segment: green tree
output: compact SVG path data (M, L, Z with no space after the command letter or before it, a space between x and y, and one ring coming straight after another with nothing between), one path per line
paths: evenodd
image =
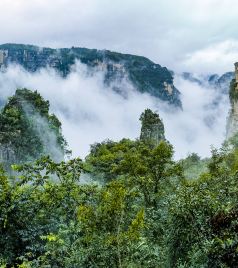
M61 225L69 225L71 221L76 222L78 201L80 197L80 188L78 182L81 171L81 159L70 160L68 163L54 163L50 158L46 157L37 161L34 165L26 164L22 166L14 166L15 171L17 171L21 174L15 178L8 176L1 171L0 178L0 196L1 200L0 207L0 259L5 260L9 267L13 265L21 264L23 259L33 260L45 253L45 242L40 238L51 233L56 233Z
M123 139L118 142L114 142L110 140L105 141L101 143L96 143L91 145L91 149L89 154L86 158L85 164L85 168L95 179L105 183L114 179L118 176L118 172L114 169L120 162L123 158L126 152L128 152L131 148L135 147L135 142L128 139Z
M236 267L238 259L237 249L238 243L237 229L238 225L237 216L237 198L238 194L237 181L237 148L223 148L220 150L213 150L211 159L208 165L208 171L200 175L199 179L184 181L177 189L170 203L167 224L166 240L168 245L167 250L167 267Z
M2 162L9 166L10 164L17 163L23 163L29 161L35 160L45 155L49 155L56 160L62 160L65 152L66 152L66 142L63 137L61 131L61 124L55 115L49 113L49 102L44 100L37 91L33 92L27 89L17 89L15 95L9 99L8 103L4 107L0 115L0 158Z

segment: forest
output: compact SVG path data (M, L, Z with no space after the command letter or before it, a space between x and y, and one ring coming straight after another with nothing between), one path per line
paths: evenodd
M70 157L70 152L61 130L61 123L55 115L49 113L49 102L44 100L38 92L25 89L18 89L1 110L0 119L0 268L17 267L21 268L56 267L74 268L79 267L157 268L218 267L238 267L238 134L226 140L220 148L211 148L211 158L202 159L195 153L189 154L186 159L175 160L173 146L166 140L163 123L158 114L148 109L141 113L141 133L139 139L133 140L125 138L117 142L109 140L93 144L87 157L83 159Z

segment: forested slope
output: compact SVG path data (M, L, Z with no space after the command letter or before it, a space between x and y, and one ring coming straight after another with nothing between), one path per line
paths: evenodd
M56 163L47 156L42 156L40 160L12 165L14 176L1 169L0 174L0 261L1 267L118 267L238 267L237 205L238 197L237 177L238 163L238 137L235 136L218 150L213 149L211 159L201 159L194 153L187 158L176 162L173 158L173 147L165 138L163 123L157 114L148 109L141 115L142 127L141 138L136 140L124 139L118 142L106 141L92 145L90 153L84 161L77 158ZM87 184L83 179L86 174L92 179ZM13 120L17 114L3 114Z

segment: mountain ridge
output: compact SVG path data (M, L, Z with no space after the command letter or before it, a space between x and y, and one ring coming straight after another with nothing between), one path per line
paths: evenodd
M176 107L182 107L179 90L173 85L173 75L167 68L155 63L146 57L129 54L125 54L108 50L100 50L76 47L55 49L52 48L40 47L33 45L15 44L8 43L0 45L0 69L3 70L7 68L10 64L18 64L25 68L28 72L35 72L41 68L44 68L48 66L57 70L63 77L67 77L71 70L71 68L77 60L86 65L93 71L97 70L101 70L105 72L104 80L106 87L117 81L121 82L123 78L128 78L129 80L137 90L142 93L147 93L163 101ZM118 93L121 89L115 88Z

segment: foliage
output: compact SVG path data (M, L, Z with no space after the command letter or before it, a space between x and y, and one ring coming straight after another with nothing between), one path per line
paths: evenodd
M75 197L79 193L75 182L79 179L79 175L81 171L81 161L77 159L69 161L68 164L64 162L57 164L47 157L36 162L35 165L14 166L15 171L21 172L21 176L14 178L8 178L3 172L1 176L1 185L0 189L1 203L0 207L1 215L0 223L1 229L0 249L4 249L1 253L1 257L11 263L14 259L18 263L17 259L27 255L30 259L40 254L43 250L43 245L40 237L45 234L56 231L59 225L62 221L67 223L72 218L76 217L76 212L71 205L75 203ZM55 175L51 179L49 174ZM67 214L61 212L67 210Z
M114 169L120 162L123 158L126 152L135 147L136 142L132 141L128 139L124 139L119 142L114 142L110 140L105 141L101 143L96 143L91 145L90 154L86 158L85 164L85 168L98 180L105 182L109 181L119 174Z
M143 141L148 141L153 142L156 146L161 140L165 140L164 130L164 126L162 120L160 119L158 114L153 112L149 109L147 109L141 114L140 118L141 124L141 132L140 139Z
M168 267L176 267L182 265L182 267L236 267L238 255L237 252L238 239L237 234L237 198L238 194L237 181L237 171L232 163L237 162L237 149L228 149L224 147L220 151L214 150L209 164L207 172L202 174L198 180L186 181L179 186L171 203L169 217L169 228L166 236L169 244L168 251Z
M189 154L186 158L179 161L183 168L185 177L189 179L198 179L201 174L205 172L207 172L207 167L209 160L210 159L202 159L195 153Z
M44 100L37 91L33 92L27 89L17 89L15 95L9 99L8 103L4 107L0 115L0 141L1 161L7 165L15 163L23 163L27 161L35 160L44 155L50 155L56 160L62 159L64 154L66 151L66 143L61 133L61 123L54 114L49 114L49 102Z
M27 162L28 158L24 158L18 163L11 165L13 172L5 172L4 167L0 166L0 267L38 268L47 267L71 268L84 267L115 267L124 268L146 267L150 268L165 267L204 267L208 268L237 267L238 256L238 136L236 135L224 143L221 149L212 149L211 159L201 159L197 154L191 154L185 159L178 161L173 160L173 146L163 138L156 144L148 139L132 141L126 138L118 142L108 140L91 146L90 153L84 161L78 158L67 161L56 162L46 155L33 162ZM22 144L34 135L32 126L26 118L21 104L22 96L28 96L27 103L31 103L28 113L40 115L52 123L51 127L60 135L58 119L48 114L49 105L36 92L32 93L26 90L20 90L8 103L1 114L2 126L9 131L12 127L24 131L23 126L27 129L29 136L22 137ZM19 147L19 154L28 153L30 149L35 149L36 157L45 153L41 146L37 147L29 143L28 147ZM4 141L8 139L15 146L21 139L10 130L9 136L1 136ZM93 177L89 183L81 183L81 176L85 175ZM149 111L151 122L157 124L158 117Z
M207 163L206 171L191 180L184 177L182 167L194 165L202 160L196 155L190 155L184 162L176 163L173 159L173 147L168 143L162 140L156 148L153 144L138 141L123 140L117 143L109 141L92 146L91 153L85 162L75 159L68 162L55 163L47 156L31 164L17 165L12 166L18 175L9 177L1 168L0 177L0 263L9 267L153 267L236 267L238 259L237 249L238 245L237 229L238 225L237 217L238 213L237 201L238 192L237 181L238 149L234 140L230 140L219 150L213 149L211 158ZM80 173L90 172L93 177L97 169L106 179L100 184L80 184Z

